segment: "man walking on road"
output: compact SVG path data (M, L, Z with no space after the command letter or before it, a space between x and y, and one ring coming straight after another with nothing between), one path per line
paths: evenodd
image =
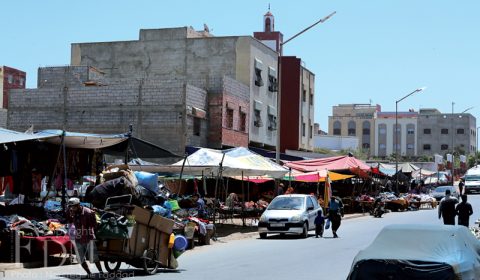
M464 185L463 179L460 179L460 181L458 185L460 195L463 195L463 191L464 187L465 183Z
M458 216L458 225L462 225L468 227L469 227L469 217L473 214L473 210L471 204L467 202L467 194L466 196L465 194L461 196L462 200L462 202L456 205L456 213Z
M449 189L448 188L445 192L445 197L441 200L440 205L438 211L438 216L439 220L442 216L443 217L443 221L445 225L455 225L455 216L456 214L455 205L458 201L455 199L451 197L451 193Z
M87 277L93 277L86 260L90 255L90 261L94 262L101 275L103 273L99 259L97 249L95 243L95 235L96 223L95 212L87 208L80 205L80 200L77 198L69 198L68 204L67 221L75 226L75 238L74 243L76 248L75 253L78 261L87 273Z

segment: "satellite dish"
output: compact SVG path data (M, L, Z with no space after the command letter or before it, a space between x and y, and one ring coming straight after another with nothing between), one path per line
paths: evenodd
M210 32L209 27L208 28L207 24L204 23L204 31L208 33Z

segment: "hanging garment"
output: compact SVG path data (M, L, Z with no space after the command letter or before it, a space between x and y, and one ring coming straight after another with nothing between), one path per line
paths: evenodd
M39 193L41 192L42 184L42 178L41 174L36 172L32 172L32 191L35 193Z
M5 177L0 177L0 195L3 195L6 189L7 191L7 188L10 193L13 193L13 177L11 176L3 176Z

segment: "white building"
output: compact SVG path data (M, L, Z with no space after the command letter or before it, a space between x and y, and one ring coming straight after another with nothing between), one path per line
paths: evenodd
M375 146L374 155L382 157L393 155L397 149L399 155L404 156L417 156L417 130L418 112L398 112L396 119L395 112L375 112ZM395 125L398 121L397 133L398 143L396 143L395 130Z

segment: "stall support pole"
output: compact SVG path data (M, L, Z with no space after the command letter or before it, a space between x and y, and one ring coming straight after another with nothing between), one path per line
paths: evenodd
M65 130L63 130L62 135L62 142L63 160L64 174L64 178L62 188L62 195L61 202L62 208L65 214L66 208L66 195L67 177L67 171L66 160L67 160L66 156L65 137Z
M223 153L221 161L219 164L219 169L217 175L215 187L214 194L214 200L213 217L213 223L215 226L216 222L216 216L217 194L219 178L221 177L222 173L222 168L223 162L225 155L225 153Z

